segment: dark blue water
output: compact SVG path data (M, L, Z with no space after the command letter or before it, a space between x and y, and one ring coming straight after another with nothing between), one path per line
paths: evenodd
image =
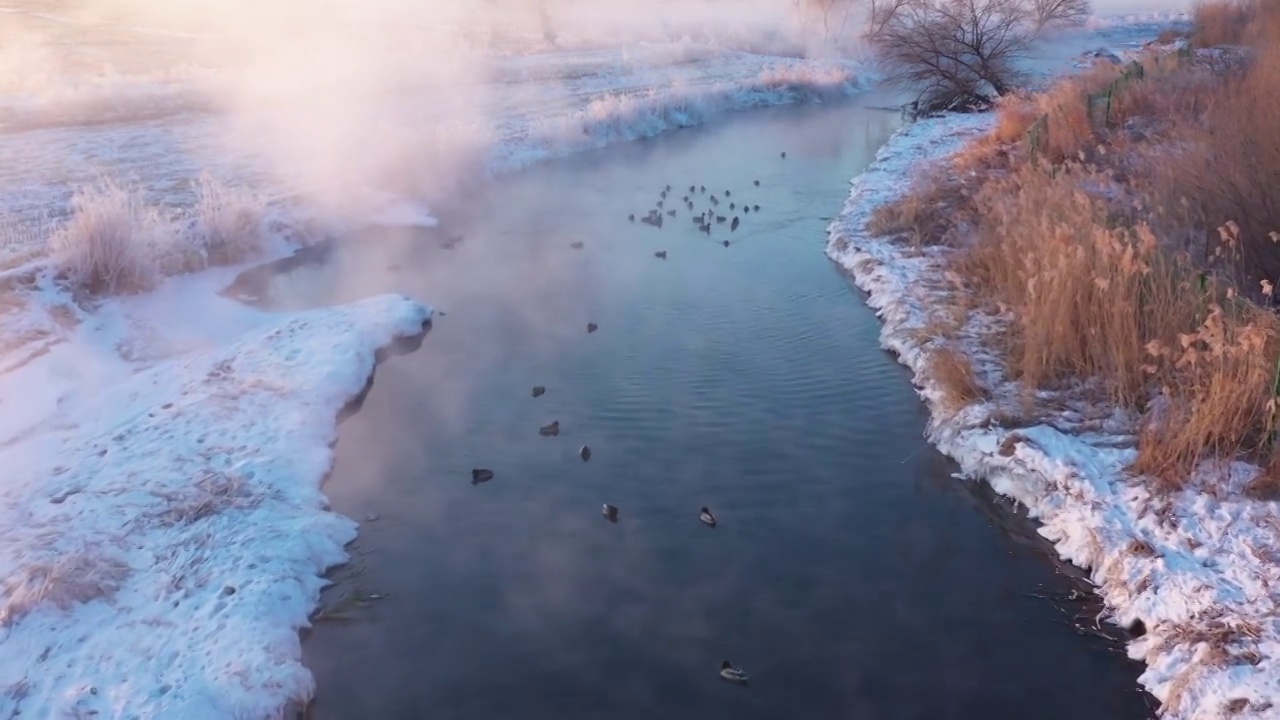
M358 592L387 596L352 610L353 622L319 624L303 646L320 688L314 718L520 718L905 718L1144 718L1150 714L1135 685L1139 669L1105 641L1083 637L1063 622L1067 608L1031 594L1075 587L1030 526L978 485L950 477L953 468L921 439L926 416L901 367L878 347L879 324L851 283L824 258L825 226L847 195L847 180L867 164L898 122L869 100L847 105L754 112L719 125L544 165L469 197L445 219L467 239L450 251L426 237L368 237L330 268L285 282L294 293L333 300L389 289L410 292L445 310L419 352L384 364L362 412L344 425L328 493L336 508L358 519L372 513L325 603L335 606ZM702 184L728 202L760 203L733 234L725 224L702 236L678 198ZM667 183L678 214L658 230L626 219L649 210ZM746 688L720 682L717 669L727 658L753 676ZM715 530L697 521L699 506L709 505L721 521ZM493 468L493 481L473 487L474 467ZM600 517L605 501L621 508L617 525ZM541 437L538 427L559 420L560 437ZM589 463L577 458L583 443L594 451Z

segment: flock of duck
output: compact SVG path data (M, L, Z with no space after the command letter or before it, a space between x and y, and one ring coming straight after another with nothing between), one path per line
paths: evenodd
M689 185L688 194L679 198L700 231L710 236L713 224L729 223L730 232L736 231L741 223L741 215L719 215L721 204L727 203L728 212L741 212L742 216L760 212L760 204L741 203L729 199L733 197L730 190L723 190L723 202L714 191L708 195L705 185ZM672 189L668 184L659 194L656 206L643 216L630 215L628 219L633 223L637 221L661 229L664 223L664 217L675 218L678 209L663 207L671 197ZM725 680L736 683L745 683L749 680L746 673L725 660L720 667L720 676ZM484 468L474 468L472 472L472 484L477 485L493 479L494 471ZM707 506L699 508L699 520L710 528L717 527L717 518ZM618 523L619 507L605 502L602 508L602 516L611 523ZM539 435L546 437L557 437L560 432L559 420L539 427ZM706 196L711 207L694 216L695 198ZM592 458L592 451L586 444L579 448L579 456L584 463ZM535 399L545 395L548 389L544 386L534 386L530 394ZM591 321L586 327L588 334L595 333L600 327ZM667 259L667 250L658 250L653 254L660 259ZM580 240L570 244L573 249L581 249L585 246ZM727 248L731 243L727 238L720 243ZM760 180L753 180L753 186L760 187ZM785 159L786 153L782 152L781 157Z
M759 204L739 203L731 200L733 193L729 190L723 190L723 202L714 191L708 195L706 185L689 185L688 193L679 198L700 232L710 235L713 225L720 225L729 222L730 233L736 231L742 222L742 218L753 212L759 213L761 209ZM631 214L627 218L631 223L639 222L661 229L664 224L664 218L676 218L678 209L665 207L666 203L674 200L671 186L667 185L660 193L655 207L642 216ZM710 207L695 215L696 200L704 195L709 201ZM667 259L667 250L658 250L653 254L660 259ZM727 213L741 212L732 216L720 213L724 211L721 205L727 203ZM720 242L724 247L729 247L731 243L727 238ZM576 249L581 249L582 243L578 242L571 245ZM760 180L753 180L753 186L760 187ZM782 152L781 157L785 159L786 153Z

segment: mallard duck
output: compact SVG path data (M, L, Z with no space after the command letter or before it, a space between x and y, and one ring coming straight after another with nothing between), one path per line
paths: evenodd
M532 389L532 397L535 398L539 397L546 393L546 386L534 386Z
M722 664L720 672L721 677L729 681L737 683L744 683L748 682L748 675L742 670L733 666L729 661L725 660Z
M579 455L581 459L585 462L590 460L592 453L591 449L588 446L584 445L579 449Z
M618 516L618 507L606 503L603 506L602 512L603 516L611 522L617 522Z
M554 421L547 425L540 427L539 434L543 436L558 436L560 431L560 425L558 421Z
M481 468L472 469L472 484L475 485L491 480L494 476L494 472L492 470Z
M717 523L716 519L707 506L700 507L700 514L699 518L703 523L715 528Z

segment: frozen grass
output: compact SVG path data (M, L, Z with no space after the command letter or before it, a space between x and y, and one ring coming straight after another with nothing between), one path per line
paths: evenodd
M58 270L72 286L93 294L107 293L115 294L140 292L155 287L160 271L160 252L164 225L157 213L144 205L138 196L111 182L105 182L101 185L80 190L71 201L71 217L50 237L51 255Z
M233 265L259 256L266 250L266 232L263 226L264 199L258 194L246 188L230 186L220 182L207 172L198 178L197 189L195 236L193 244L201 250L207 265Z
M108 179L77 192L71 200L68 218L50 233L48 241L51 258L58 273L73 290L95 295L131 294L153 289L163 276L197 271L213 266L237 264L259 256L266 250L267 234L264 225L265 201L253 191L227 186L205 173L196 182L194 209L167 216L147 204L141 191L124 187Z

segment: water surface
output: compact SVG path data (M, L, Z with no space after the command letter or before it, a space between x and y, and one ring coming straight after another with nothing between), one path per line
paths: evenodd
M320 624L303 646L319 687L317 718L867 718L1137 719L1150 714L1135 685L1139 669L1109 643L1081 636L1064 623L1064 608L1032 594L1076 588L1032 528L977 484L951 477L954 468L921 439L926 417L903 369L878 346L879 325L858 291L824 258L825 226L847 195L847 180L867 164L899 121L870 97L855 103L753 112L717 126L615 147L506 178L444 217L466 240L451 250L438 247L438 235L366 236L325 270L301 272L280 286L298 302L341 299L392 289L414 293L445 311L419 352L383 365L363 410L344 425L328 493L337 509L366 523L326 603L360 592L387 596L354 610L355 622ZM742 217L740 229L699 234L681 200L693 183L719 195L723 215ZM626 219L646 212L669 183L667 206L679 209L660 230ZM723 658L742 666L754 679L748 687L730 686L716 676ZM710 505L721 522L715 530L697 522L699 506ZM493 468L493 481L473 487L474 467ZM600 517L605 501L621 508L617 525ZM561 436L541 437L538 427L559 420ZM762 208L747 216L726 206L745 201ZM594 451L589 463L576 455L583 443ZM710 203L695 189L698 212Z

